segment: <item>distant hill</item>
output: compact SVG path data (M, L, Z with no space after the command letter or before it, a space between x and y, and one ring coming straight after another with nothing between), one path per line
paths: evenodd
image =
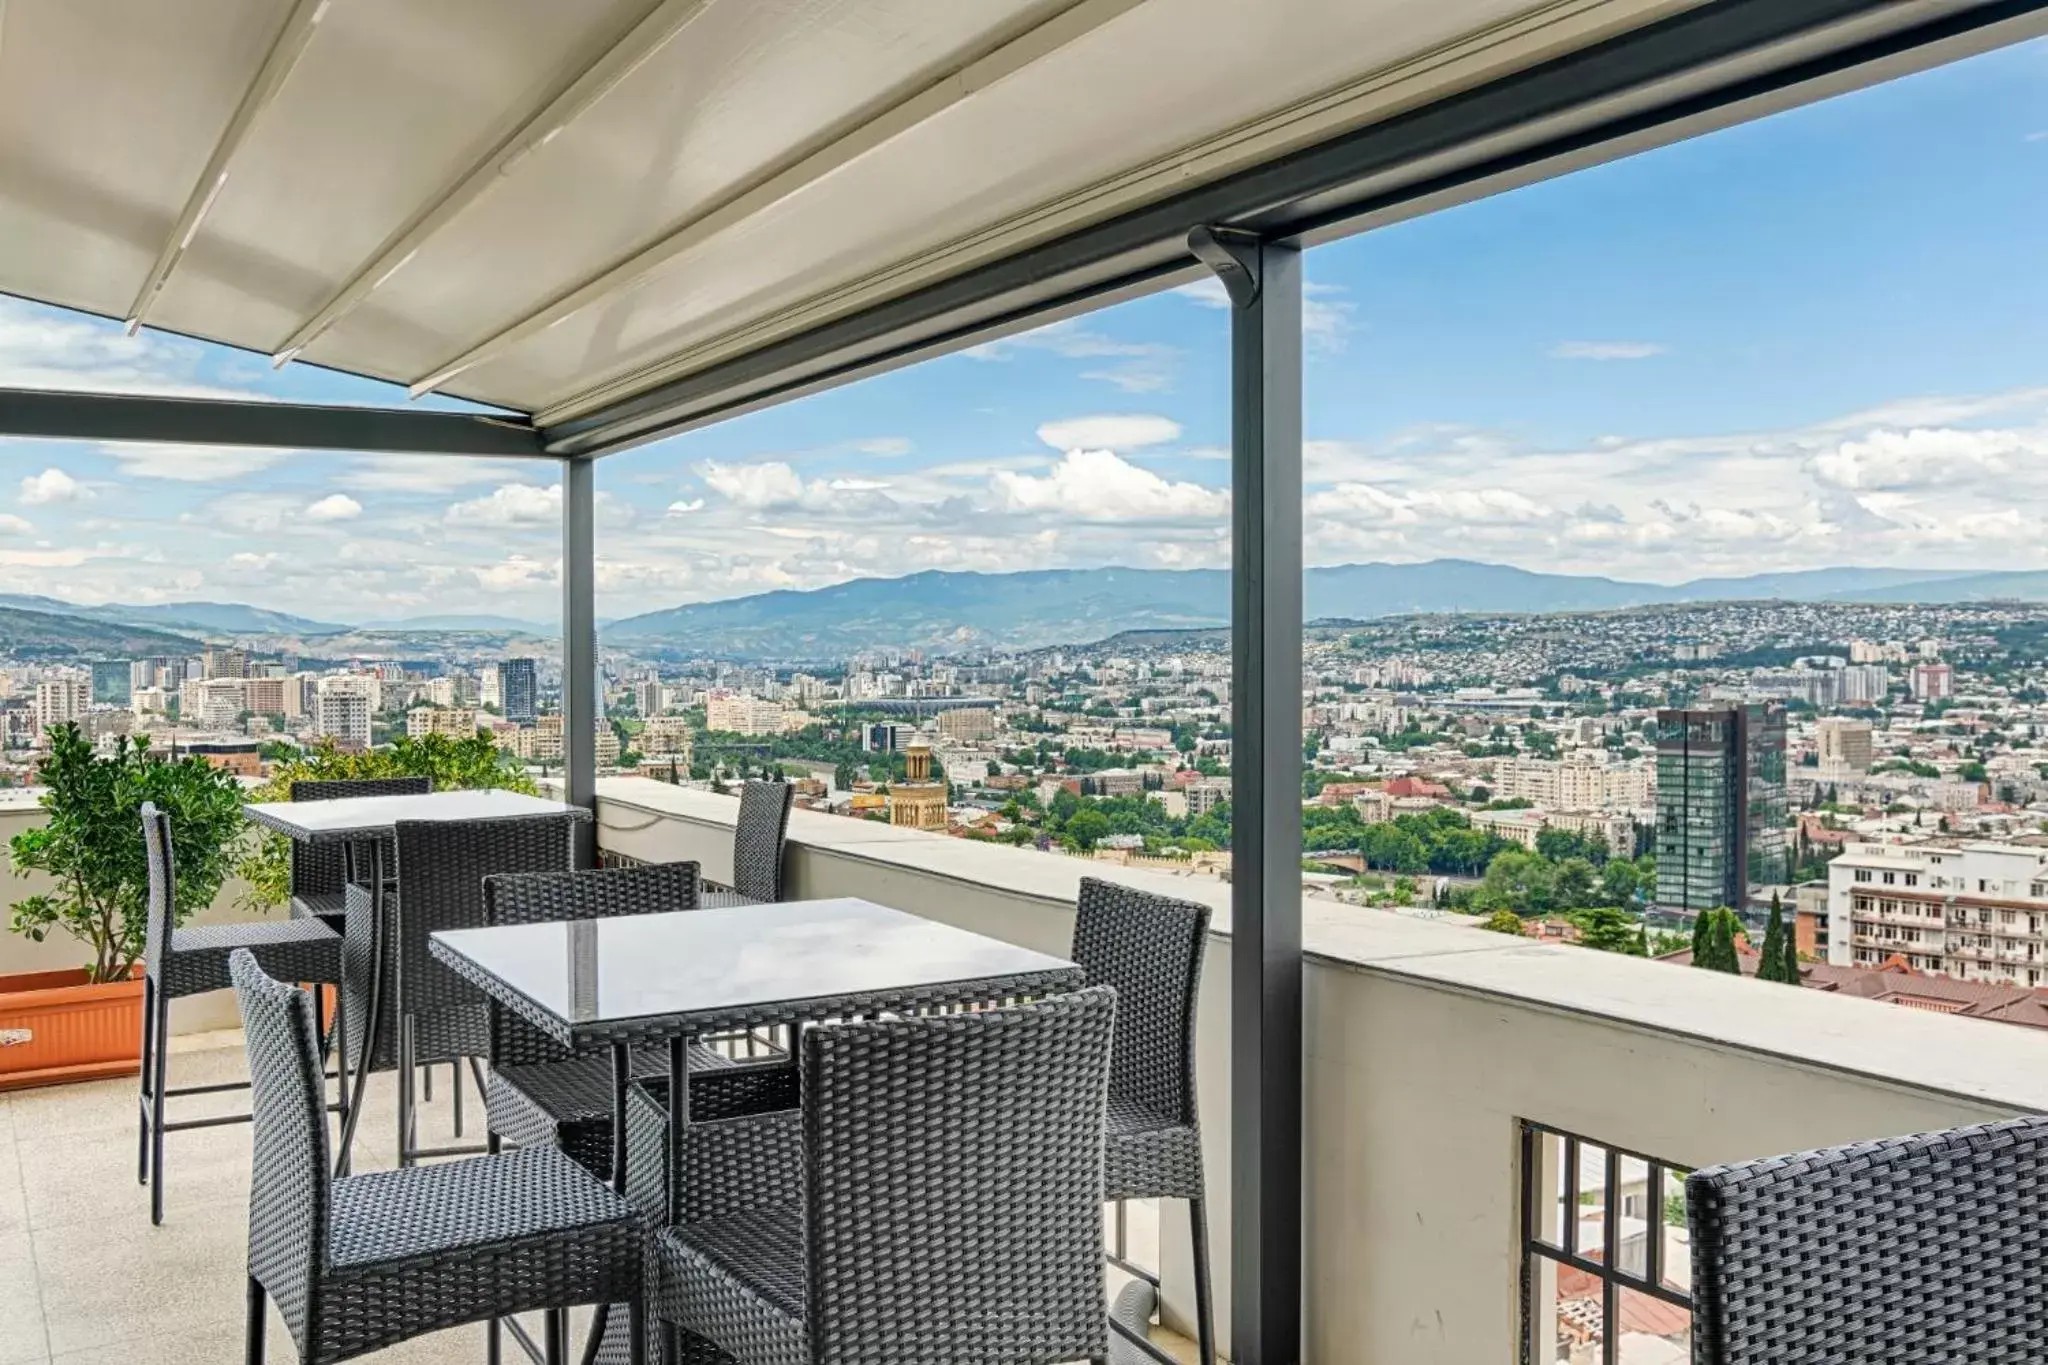
M23 659L46 658L55 660L91 656L120 659L154 655L188 655L204 648L201 640L157 630L84 617L0 606L0 654Z
M443 631L509 633L553 636L560 633L556 625L506 616L486 614L447 614L443 615L427 615L390 620L365 622L355 628L360 631L393 632L416 632Z
M861 579L810 591L780 591L656 611L615 621L603 630L606 641L683 652L789 659L835 655L891 645L946 653L984 647L1031 648L1096 641L1127 632L1204 630L1228 625L1229 579L1225 571L1107 568L991 574L930 571L893 579ZM1477 612L1536 613L1724 600L1898 601L1915 603L2009 598L2048 601L2048 574L1972 574L1956 571L1850 567L1697 580L1675 586L1542 572L1464 560L1444 559L1412 564L1369 563L1312 568L1304 576L1304 619L1362 620L1405 613Z
M19 594L0 594L0 606L172 629L189 629L224 635L277 634L302 635L336 633L347 627L238 603L192 602L139 605L117 604L82 606L42 596Z

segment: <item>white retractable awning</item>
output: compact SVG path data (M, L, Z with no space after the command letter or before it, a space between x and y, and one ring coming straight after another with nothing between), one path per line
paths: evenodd
M1612 41L1715 11L1780 16L1684 65L1644 66L1642 87L1668 103L1693 83L1721 83L1952 14L2030 6L1814 0L1165 0L0 0L0 291L531 413L542 429L582 422L780 343L1232 177L1243 177ZM1106 254L1079 283L1110 284L1163 262L1137 250ZM1627 111L1592 63L1583 120ZM1528 137L1571 131L1556 98L1529 106ZM989 321L1001 308L951 318L935 307L914 340ZM1468 162L1511 145L1496 131L1465 149ZM1276 184L1264 210L1307 188Z

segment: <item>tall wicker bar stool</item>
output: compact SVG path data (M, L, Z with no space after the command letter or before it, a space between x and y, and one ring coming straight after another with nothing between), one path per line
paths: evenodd
M492 1065L486 1098L492 1149L502 1140L518 1145L554 1144L602 1179L610 1179L614 1162L614 1084L608 1048L578 1054L551 1039L494 1000L488 1013L488 1057ZM485 915L489 924L515 924L601 918L699 908L699 867L694 861L563 872L494 875L484 880ZM701 1044L693 1044L688 1061L692 1073L731 1068L737 1063ZM667 1076L667 1048L657 1046L635 1054L635 1076Z
M266 976L251 953L237 951L230 965L243 1016L255 1111L245 1346L247 1365L263 1365L267 1298L278 1305L305 1365L327 1365L442 1329L524 1311L553 1311L584 1304L626 1301L636 1324L643 1321L644 1224L631 1205L554 1148L541 1147L454 1163L338 1178L331 1177L314 1016L304 993ZM560 1332L550 1332L548 1362L561 1365L567 1348ZM643 1365L644 1349L635 1344L630 1358Z
M344 998L351 1006L345 1038L356 1039L368 1021L368 999L376 995L376 1054L355 1062L380 1070L396 1066L398 1091L398 1149L401 1168L421 1157L475 1154L484 1148L417 1148L413 1076L416 1065L481 1059L489 1054L489 1012L485 997L430 956L428 938L437 931L485 925L483 879L495 873L565 871L571 866L571 816L562 813L469 821L399 821L394 828L397 853L396 902L379 926L369 907L370 888L351 882L349 928L344 947L349 986ZM372 987L381 967L383 989Z
M168 1085L168 1025L171 1000L230 988L229 957L236 949L248 950L271 971L291 981L314 983L316 1019L324 1016L325 988L341 981L341 939L318 919L176 926L176 879L172 816L147 802L140 809L149 883L145 947L138 1127L138 1180L150 1188L152 1225L164 1221L165 1133L249 1121L248 1114L172 1121L164 1117L167 1098L247 1089L248 1081L173 1088ZM349 1088L343 1071L338 1109L345 1114Z
M352 850L346 845L311 845L294 843L291 849L291 914L293 918L320 917L338 932L342 932L346 905L345 888L350 879ZM429 794L433 790L430 777L398 777L394 778L298 781L292 784L289 799L295 802L367 797ZM394 860L387 843L386 866ZM356 875L367 875L366 869L355 869Z
M743 1365L1009 1365L1106 1357L1102 1199L1102 1130L1115 992L1093 986L1074 994L983 1012L824 1025L805 1030L801 1042L802 1094L800 1180L754 1186L754 1206L731 1204L656 1234L650 1258L650 1300L672 1344L663 1355L689 1363L735 1360ZM756 1123L739 1126L739 1146L761 1146L765 1129Z
M2043 1266L2048 1257L2048 1117L2038 1116L1699 1169L1686 1182L1691 1241L1693 1360L1700 1365L1860 1365L1864 1362L1970 1362L1974 1365L2020 1365L2048 1357L2048 1295L2043 1294Z
M1198 903L1164 897L1093 878L1082 879L1071 958L1085 970L1088 983L1113 986L1119 996L1105 1126L1105 1198L1117 1202L1118 1243L1112 1261L1121 1269L1158 1287L1157 1275L1127 1260L1122 1243L1124 1199L1177 1198L1188 1202L1195 1280L1198 1346L1201 1365L1214 1365L1215 1351L1203 1160L1195 1091L1194 1022L1209 909ZM1155 1359L1172 1364L1172 1358L1119 1319L1112 1326L1120 1337Z
M732 886L707 889L701 898L704 907L724 907L777 902L783 899L783 867L788 823L795 790L791 783L769 780L749 780L742 785L739 813L735 824Z

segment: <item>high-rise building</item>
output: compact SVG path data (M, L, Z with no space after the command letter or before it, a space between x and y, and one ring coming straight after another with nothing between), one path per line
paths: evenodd
M1745 904L1750 885L1784 881L1789 874L1784 709L1776 703L1753 703L1717 710L1659 710L1655 724L1657 765L1656 898L1665 907L1698 910Z
M470 708L425 706L412 708L406 712L407 733L410 738L421 738L434 734L441 734L453 739L468 739L477 733L476 712Z
M1882 700L1886 697L1890 683L1888 670L1881 663L1853 664L1838 670L1837 700L1844 706L1868 705Z
M676 758L687 765L691 759L693 751L693 739L691 723L687 717L656 716L648 719L638 739L638 745L642 753L650 757Z
M247 708L246 680L238 677L224 677L186 681L180 692L180 720L186 726L217 730L233 729L237 726L241 713Z
M259 715L286 715L288 694L297 692L300 683L295 679L280 677L252 677L245 681L246 708Z
M1953 669L1948 663L1918 663L1910 670L1910 684L1912 695L1916 700L1927 701L1947 699L1954 695Z
M53 726L82 721L92 704L90 683L84 679L50 679L37 684L35 704L36 732L41 735Z
M891 783L888 795L889 820L892 825L925 830L945 831L947 824L947 790L944 781L934 781L932 775L932 755L929 745L921 739L910 741L905 751L907 767L907 780Z
M531 725L536 721L538 696L535 663L530 657L503 660L498 666L500 708L506 718L522 725Z
M1850 717L1824 717L1817 724L1817 757L1822 776L1836 777L1866 773L1871 766L1873 757L1872 727L1869 721Z
M129 660L95 661L91 666L91 683L92 701L97 704L128 706L132 695L132 665Z
M939 713L935 720L936 728L941 735L956 742L971 742L992 739L996 732L996 717L993 709L982 707L956 707Z
M246 652L238 648L209 646L203 656L203 677L210 680L224 678L238 679L246 677L248 670L248 658Z
M663 708L663 690L658 680L649 678L636 681L631 687L636 713L642 717L659 716Z
M317 735L333 738L337 744L345 747L368 748L372 737L371 722L374 706L371 694L376 685L375 678L358 675L336 675L320 680L313 710L314 730Z

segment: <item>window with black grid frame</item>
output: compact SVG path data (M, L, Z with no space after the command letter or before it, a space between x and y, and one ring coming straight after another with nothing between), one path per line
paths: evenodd
M1690 1248L1685 1209L1685 1168L1525 1119L1520 1124L1523 1257L1521 1277L1522 1365L1685 1365L1691 1350Z

